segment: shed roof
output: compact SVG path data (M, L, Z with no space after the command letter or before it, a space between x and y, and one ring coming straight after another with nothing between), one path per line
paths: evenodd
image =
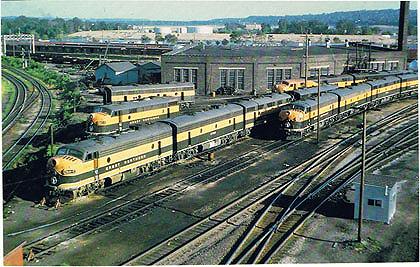
M131 70L136 68L137 67L133 64L127 61L123 61L125 62L114 62L104 63L103 65L107 66L113 70L113 71L118 72L123 72Z
M365 185L369 185L380 186L384 187L387 186L392 188L395 184L401 181L402 181L402 179L397 177L386 175L371 174L367 174L365 177ZM354 181L354 183L360 184L360 174Z

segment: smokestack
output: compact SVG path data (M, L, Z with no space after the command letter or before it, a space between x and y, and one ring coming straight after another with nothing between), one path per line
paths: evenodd
M401 51L405 51L407 48L407 43L408 27L409 5L409 1L401 1L400 4L399 28L398 41L398 50Z

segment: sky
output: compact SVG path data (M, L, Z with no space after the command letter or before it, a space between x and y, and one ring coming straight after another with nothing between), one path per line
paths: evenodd
M17 16L22 15L26 16L39 17L45 16L71 18L73 17L86 18L124 18L158 20L206 20L216 18L223 18L227 17L238 18L256 15L272 15L276 16L289 15L315 14L339 11L386 9L395 9L399 8L399 1L295 1L240 1L221 1L223 0L209 1L192 0L184 1L180 0L174 1L154 0L156 1L134 0L42 0L29 0L23 1L1 0L1 16ZM417 9L417 1L411 1L410 9Z

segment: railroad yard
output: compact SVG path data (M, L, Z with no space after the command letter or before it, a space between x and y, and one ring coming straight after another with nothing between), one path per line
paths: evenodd
M42 40L37 32L3 34L2 70L3 264L7 266L100 265L220 265L243 264L419 262L419 224L418 69L406 44L417 40L411 35L409 39L409 2L401 2L398 23L398 33L391 37L384 34L340 34L341 21L325 28L337 39L333 42L322 34L279 33L286 22L278 21L278 28L265 37L265 24L162 26L130 25L121 30L119 23L66 20L74 29L65 36L62 30L58 40ZM63 41L74 36L92 38L88 41ZM96 22L107 30L92 30ZM243 32L243 41L231 27ZM261 37L250 41L253 33Z

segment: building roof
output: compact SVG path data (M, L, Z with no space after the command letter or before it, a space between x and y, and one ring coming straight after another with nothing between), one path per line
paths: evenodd
M199 56L228 57L250 57L273 56L288 56L290 57L303 56L305 52L304 47L272 46L261 47L261 46L195 46L190 48L177 51L173 51L164 55L176 55ZM310 46L310 55L335 54L343 54L356 49L353 47L347 47L343 46L334 46L330 48L326 48L326 46Z
M397 183L401 181L402 181L402 179L397 177L387 175L367 174L365 177L365 185L370 185L379 186L386 187L384 186L392 187ZM360 174L354 181L354 183L360 184Z
M137 67L133 64L127 61L123 62L114 62L104 63L103 65L107 66L113 70L117 73L119 73L131 70L136 68Z

